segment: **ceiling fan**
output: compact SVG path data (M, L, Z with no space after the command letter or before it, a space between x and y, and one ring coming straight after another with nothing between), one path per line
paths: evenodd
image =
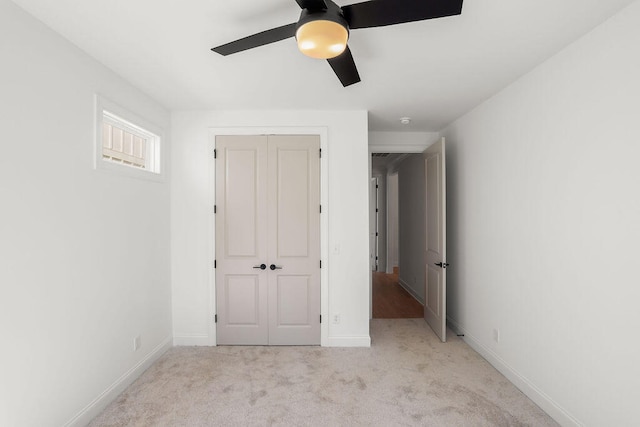
M210 49L224 56L283 40L292 37L296 38L299 50L306 55L318 59L326 59L344 87L359 82L360 77L348 45L349 30L363 28L377 27L437 18L461 14L463 0L372 0L340 7L331 0L296 0L302 11L298 22L271 29Z

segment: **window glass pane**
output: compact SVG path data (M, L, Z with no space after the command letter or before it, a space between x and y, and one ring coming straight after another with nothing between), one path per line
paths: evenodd
M145 140L137 136L136 136L133 141L133 155L140 159L144 159L145 149L144 151L144 146Z
M104 123L103 126L103 147L108 148L112 148L112 127L110 124Z
M112 132L113 138L112 149L117 152L122 153L123 151L123 130L118 128L114 127Z
M102 137L102 158L104 161L117 163L128 166L147 170L154 173L160 173L158 159L160 146L160 137L142 128L137 125L111 113L103 110Z
M128 155L132 155L133 153L133 136L132 134L128 132L124 132L123 152Z

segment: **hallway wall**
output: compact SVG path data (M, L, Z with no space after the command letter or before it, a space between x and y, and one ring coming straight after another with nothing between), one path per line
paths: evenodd
M424 252L425 244L425 190L424 162L422 154L412 154L403 160L398 167L399 257L399 278L401 285L417 299L420 303L424 304L425 292Z

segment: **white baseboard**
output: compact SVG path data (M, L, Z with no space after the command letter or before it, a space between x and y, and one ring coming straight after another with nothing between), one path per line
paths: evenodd
M189 335L187 336L174 336L173 341L173 346L211 346L210 341L208 335Z
M126 372L102 393L98 396L68 422L63 425L66 427L85 426L98 415L121 393L130 385L163 354L172 347L172 337L167 337L138 363Z
M415 299L422 305L424 306L424 300L419 296L416 293L408 284L401 279L399 279L398 283Z
M528 397L562 426L582 426L584 425L558 404L549 396L541 390L534 384L509 365L493 351L480 342L477 338L469 334L467 330L447 315L447 322L452 330L459 334L464 334L462 339L501 373Z
M368 335L366 336L361 336L339 337L328 337L326 341L322 343L322 347L371 347L371 339Z

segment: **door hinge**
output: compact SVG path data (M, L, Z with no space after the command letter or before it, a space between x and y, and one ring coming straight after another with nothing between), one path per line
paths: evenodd
M217 205L214 205L214 214L218 213L217 212Z
M375 211L377 214L379 211L379 210L377 207Z
M322 150L320 147L319 152L319 158L322 158Z
M218 321L218 317L216 313L214 316L214 322L217 323Z
M322 315L319 316L320 320L320 323L322 323Z
M214 260L214 269L217 268L217 260Z
M214 159L218 158L217 157L217 151L215 148L213 152L214 156Z
M378 187L380 186L376 184L376 189L380 188Z
M379 234L377 231L375 235L377 238L379 235Z
M320 259L319 265L321 269L322 267L322 261Z
M319 210L320 213L322 213L322 205L320 205Z

